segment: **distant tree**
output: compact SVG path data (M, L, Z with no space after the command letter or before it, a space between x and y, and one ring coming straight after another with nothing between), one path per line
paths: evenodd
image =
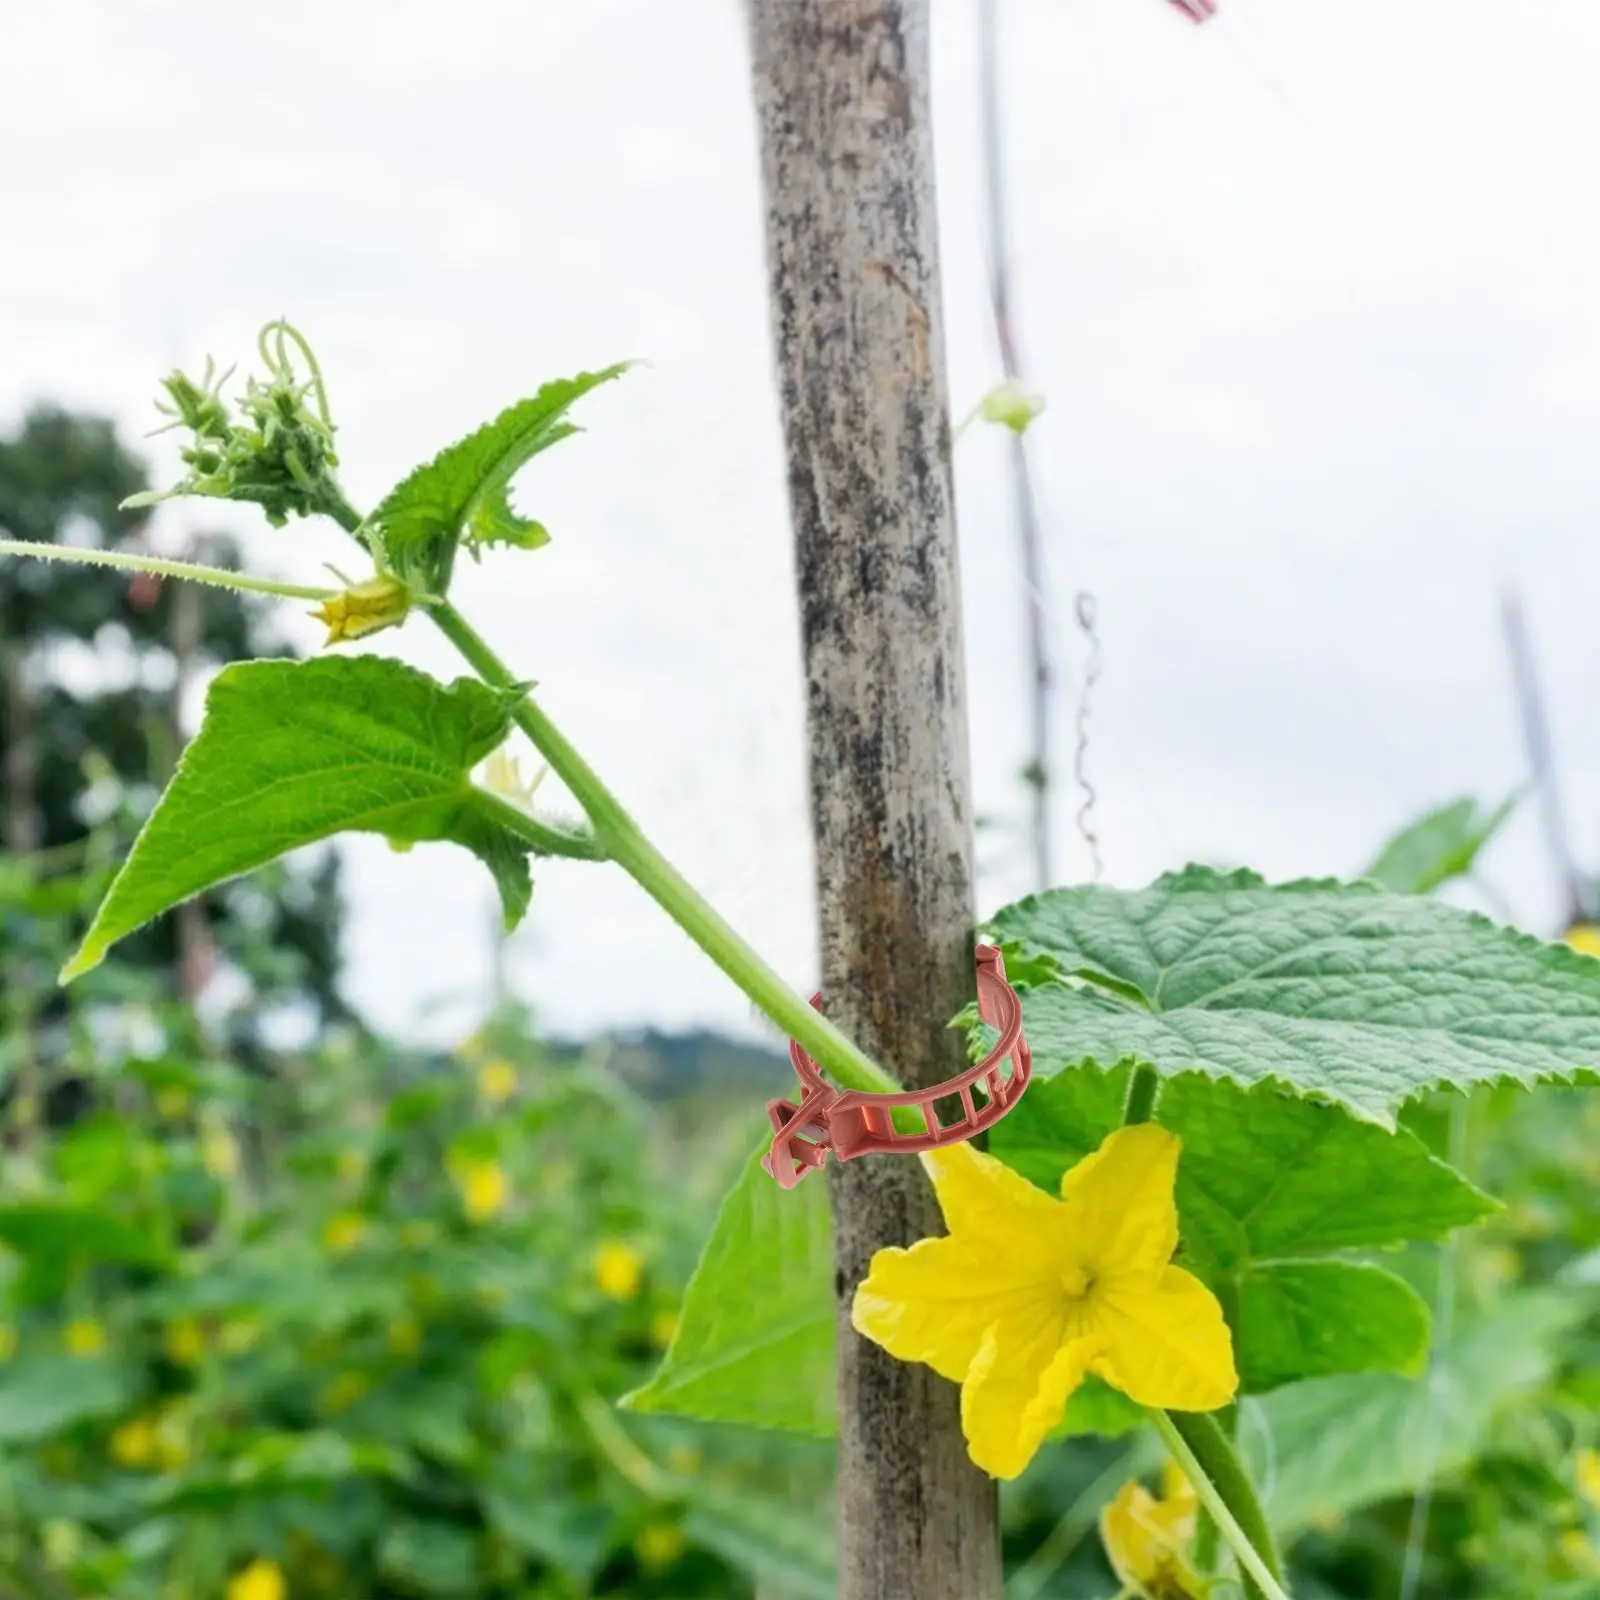
M107 805L119 807L132 823L147 812L182 748L181 707L191 682L231 660L293 653L270 629L262 602L231 592L163 582L149 575L38 561L9 561L0 566L0 845L10 857L66 866ZM309 1003L319 1021L349 1014L338 994L340 914L337 860L330 854L308 867L275 868L219 889L120 944L117 960L155 973L174 996L193 999L219 965L232 968L248 983L248 1002L237 1009L229 1030L248 1043L263 1012L296 1002ZM122 445L109 421L43 406L29 413L17 434L0 440L0 536L108 548L137 548L147 511L121 512L120 502L148 486L144 463ZM232 540L210 533L195 540L195 557L219 565L238 565Z

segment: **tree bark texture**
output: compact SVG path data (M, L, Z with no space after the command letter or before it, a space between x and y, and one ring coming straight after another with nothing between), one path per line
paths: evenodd
M972 829L958 570L933 192L926 0L748 0L767 221L768 261L802 621L824 994L827 1013L910 1088L942 1081L969 1064L948 1020L972 997ZM922 1365L901 1365L853 1333L849 1305L875 1251L943 1231L937 1206L919 1161L894 1155L831 1165L839 1335L838 1592L843 1600L994 1600L1000 1591L996 1485L970 1463L960 1430L958 1389Z

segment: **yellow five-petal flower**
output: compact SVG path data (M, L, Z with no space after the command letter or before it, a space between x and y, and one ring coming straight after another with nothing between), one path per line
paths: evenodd
M1015 1478L1026 1467L1087 1373L1094 1373L1144 1406L1206 1412L1230 1402L1238 1388L1230 1335L1217 1299L1195 1276L1170 1264L1178 1236L1174 1188L1180 1144L1175 1135L1151 1123L1118 1130L1063 1178L1058 1201L995 1159L962 1144L924 1155L950 1235L878 1252L854 1300L853 1326L899 1359L924 1363L962 1386L962 1423L972 1460L998 1478Z

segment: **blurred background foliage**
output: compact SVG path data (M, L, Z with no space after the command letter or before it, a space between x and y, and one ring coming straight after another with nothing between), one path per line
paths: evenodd
M788 1081L782 1057L710 1033L553 1042L508 1004L450 1054L419 1053L373 1035L338 997L339 881L332 854L252 875L119 946L118 956L64 993L54 975L177 757L188 704L212 668L232 658L286 653L253 602L118 573L9 563L0 598L0 1484L0 1598L102 1596L116 1600L685 1597L817 1600L832 1593L829 1445L621 1414L614 1401L647 1378L673 1334L676 1306L718 1199L764 1125L760 1104ZM1298 1384L1241 1408L1238 1431L1287 1540L1301 1600L1600 1600L1600 1100L1590 1091L1544 1091L1418 1105L1411 1126L1506 1206L1481 1229L1392 1260L1439 1309L1433 1370L1417 1382L1375 1373ZM1117 1590L1095 1532L1099 1510L1131 1475L1155 1481L1147 1444L1090 1436L1056 1441L1004 1496L1009 1600L1109 1599ZM116 503L145 484L142 468L103 421L39 410L0 449L0 528L13 537L130 547L143 533ZM1417 820L1384 846L1367 870L1400 892L1425 893L1481 881L1477 858L1507 812L1461 799ZM226 538L196 540L213 563L236 558Z

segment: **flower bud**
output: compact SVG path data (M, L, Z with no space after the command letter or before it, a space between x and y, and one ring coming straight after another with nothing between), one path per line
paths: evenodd
M382 574L355 585L331 597L310 614L324 623L329 629L327 644L357 639L387 627L402 624L411 606L411 592L402 581L391 574Z

